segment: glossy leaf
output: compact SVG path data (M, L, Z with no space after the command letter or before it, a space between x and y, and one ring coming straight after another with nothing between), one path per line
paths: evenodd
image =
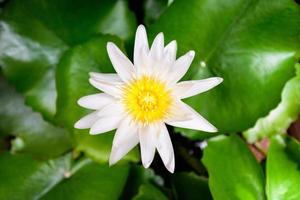
M267 182L266 191L268 199L284 200L288 199L291 200L295 200L300 199L300 193L299 189L300 181L300 146L299 142L292 138L288 137L283 137L278 135L272 138L270 146L268 153L267 162Z
M58 92L57 107L58 105L57 118L59 123L67 127L70 131L74 131L75 138L77 142L77 150L85 152L92 158L98 161L107 161L108 159L112 144L112 139L114 135L108 133L95 136L89 135L88 129L80 131L73 129L75 122L91 111L81 107L77 103L78 99L89 94L99 93L99 91L89 84L89 72L115 73L106 51L106 42L111 41L116 43L122 48L122 43L117 38L110 36L98 36L80 45L76 46L66 53L60 63L57 72L57 86ZM137 152L133 152L127 157L132 160L137 160Z
M41 115L32 111L32 109L24 104L24 98L19 94L10 86L4 81L3 77L0 77L0 105L0 132L2 132L6 135L12 135L16 137L12 143L12 150L19 152L27 152L39 157L46 157L59 155L67 150L71 148L71 138L68 132L61 128L56 127L49 123L43 120Z
M212 200L212 197L209 190L208 183L207 179L196 175L197 174L191 173L187 173L181 172L183 173L175 173L173 177L172 176L172 181L177 198L177 199L194 200L199 200L197 199L206 200Z
M262 169L248 148L246 143L242 141L239 137L235 135L229 136L218 136L209 140L208 145L204 150L204 156L202 160L208 171L209 175L209 186L214 200L225 200L223 199L237 200L241 199L248 200L261 200L265 199L264 188L264 179Z
M129 168L128 165L121 165L109 168L107 165L100 165L92 162L88 159L84 159L76 162L72 167L71 162L71 156L67 155L56 159L45 162L34 161L31 157L22 155L16 156L7 153L0 156L0 175L1 179L0 184L0 199L9 199L13 200L26 199L68 199L72 200L81 199L118 199L122 191L127 178Z
M103 0L93 0L88 3L82 0L76 1L44 0L46 1L32 0L26 1L18 0L9 2L1 15L0 50L0 64L2 65L4 74L17 88L25 94L27 103L35 109L42 112L47 119L51 119L56 112L55 107L56 94L54 77L56 65L63 52L71 46L85 41L98 33L113 34L127 40L131 39L134 33L135 23L134 17L127 7L127 2L122 0L117 1Z
M298 69L297 76L289 80L284 87L282 94L281 101L276 108L272 110L268 115L260 119L256 122L255 126L251 128L244 132L244 136L246 137L249 142L254 142L265 137L269 137L276 134L284 134L287 130L292 122L293 122L298 118L300 111L300 65L298 65Z
M58 184L50 191L46 194L40 199L49 199L64 200L68 199L73 200L92 199L111 200L117 200L121 194L127 178L129 168L128 165L121 165L110 167L107 164L101 165L95 163L89 162L84 161L84 164L78 163L79 170L76 165L72 168L74 172L70 171L72 176L63 180Z
M8 153L4 154L0 155L0 175L1 179L0 184L0 199L20 200L21 199L38 199L41 197L57 184L64 178L64 173L70 169L71 165L71 159L70 154L47 162L40 162L33 160L30 156L22 155L12 155Z
M196 57L185 79L200 79L214 76L218 76L224 79L223 83L210 91L186 100L191 105L218 128L220 133L226 133L242 131L252 126L258 118L264 116L279 103L282 87L294 74L294 66L297 61L296 53L299 51L300 45L299 37L300 27L299 5L293 0L278 0L274 1L262 0L225 0L221 1L213 0L192 0L188 2L181 0L176 0L149 29L152 37L159 32L163 32L168 41L176 39L179 47L179 55L191 49L196 51ZM202 138L201 133L177 128L190 138Z
M154 186L150 184L145 184L140 187L139 192L133 199L134 200L166 200L168 199L159 189Z

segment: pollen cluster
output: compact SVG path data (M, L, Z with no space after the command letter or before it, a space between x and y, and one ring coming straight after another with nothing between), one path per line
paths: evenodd
M125 86L123 92L123 100L125 107L127 111L133 118L135 120L144 124L147 124L161 120L165 118L169 112L170 106L172 102L170 91L166 87L165 83L155 78L148 76L143 76L140 78L134 80Z

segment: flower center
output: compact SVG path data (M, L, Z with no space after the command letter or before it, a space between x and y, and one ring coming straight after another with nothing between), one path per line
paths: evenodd
M164 119L169 112L169 109L172 102L170 91L166 87L165 83L155 78L147 76L142 76L141 78L134 80L130 83L125 86L123 92L123 101L126 109L133 118L139 122L146 124L150 123Z

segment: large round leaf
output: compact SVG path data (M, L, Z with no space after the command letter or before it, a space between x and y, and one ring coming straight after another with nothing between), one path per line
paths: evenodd
M115 73L107 54L106 47L107 42L110 41L115 42L118 46L123 47L123 45L119 39L111 36L98 36L80 45L78 45L69 50L63 57L58 67L57 74L57 89L58 93L57 106L57 118L60 124L64 125L71 131L75 133L75 138L77 142L77 149L86 152L89 156L98 161L106 161L108 160L114 134L110 133L107 133L95 136L89 135L88 130L74 130L73 127L76 121L91 111L81 107L77 103L78 99L83 96L95 93L99 93L101 92L89 84L89 72ZM132 160L137 160L137 151L132 151L128 158Z
M62 157L44 162L37 161L28 156L21 155L15 156L7 153L0 156L0 199L20 200L21 199L29 200L34 199L62 199L67 200L86 199L117 200L121 194L127 179L129 168L129 164L112 167L91 162L91 160L85 158L76 162L72 165L71 155L67 155Z
M190 98L187 102L202 114L218 128L220 133L243 131L252 126L256 119L265 115L279 103L281 90L286 81L294 75L294 66L297 60L296 54L300 46L299 36L300 32L300 23L299 6L292 0L269 1L265 0L194 0L188 1L176 0L149 29L152 36L158 32L163 31L168 41L177 39L180 54L191 49L196 50L196 57L190 70L184 79L201 79L206 77L217 76L224 78L224 82L216 88L204 94ZM183 133L193 138L200 138L201 134L183 129Z
M121 194L125 185L129 169L129 165L121 165L110 167L107 164L101 165L95 163L89 162L81 166L79 165L80 169L78 170L75 165L72 169L77 169L73 173L71 168L71 177L64 179L51 190L40 199L59 200L81 200L85 199L94 200L117 200Z
M26 155L12 155L8 153L0 155L0 199L20 200L21 199L27 200L32 199L38 199L46 193L64 178L64 173L70 170L71 164L71 156L67 155L47 162L40 162L33 160L30 156Z
M131 39L134 32L135 22L134 17L128 9L126 1L120 0L93 0L88 3L83 0L71 1L73 0L42 0L30 0L26 1L18 0L11 0L1 14L0 49L0 64L2 65L5 76L21 91L25 93L27 103L35 109L42 112L44 116L51 120L56 111L55 106L56 94L54 77L56 64L64 51L75 44L83 42L98 33L113 34L127 40Z
M267 162L267 182L266 191L268 199L285 200L295 200L300 199L300 192L299 188L300 182L300 145L298 141L289 137L284 138L278 135L272 138L270 146L268 153Z
M239 137L235 135L230 136L218 136L209 140L208 145L204 150L204 156L202 160L208 171L209 175L209 185L212 195L215 200L222 200L226 199L235 200L265 200L264 187L264 179L262 169L248 148L246 143L242 141Z
M46 157L59 155L67 150L71 148L71 138L69 133L65 130L61 128L53 126L53 125L43 120L42 116L38 113L33 112L31 108L25 105L23 96L19 94L10 86L4 81L3 77L0 77L0 121L0 130L1 134L12 135L16 137L13 141L12 146L13 151L27 152L39 157Z

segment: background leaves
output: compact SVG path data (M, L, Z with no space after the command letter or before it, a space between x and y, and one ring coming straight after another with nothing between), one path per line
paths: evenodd
M300 38L300 7L292 0L224 0L220 1L212 0L168 0L92 0L88 2L81 0L72 1L68 0L7 0L0 3L0 29L0 199L180 199L299 199L299 142L286 134L289 127L299 116L299 71L298 67L294 68L299 58ZM151 41L158 32L163 32L168 42L176 38L178 45L178 57L190 49L196 50L196 57L190 70L184 79L199 79L214 76L224 77L224 83L211 91L185 101L219 128L219 134L231 134L220 136L182 129L169 129L175 150L176 162L175 174L167 173L160 159L156 157L150 169L144 169L139 163L138 147L132 151L116 166L108 167L108 159L114 132L90 137L87 130L77 130L73 128L74 122L90 111L79 107L76 102L82 96L98 92L88 82L88 72L114 72L106 51L106 42L111 41L117 44L132 59L133 39L137 23L146 24ZM269 150L263 148L259 140L263 138L271 143ZM247 144L239 133L244 132L243 136L253 145ZM255 159L260 154L260 163ZM291 135L298 134L288 130Z
M12 142L12 149L13 151L30 153L38 157L50 157L59 155L64 152L71 148L71 137L69 133L61 128L56 127L49 123L43 120L42 116L38 113L33 112L31 108L25 105L24 104L24 98L19 94L10 86L6 83L4 79L0 77L0 94L1 92L0 101L0 119L0 136L12 135L16 138Z
M129 12L126 1L92 0L88 4L83 1L72 1L66 0L62 1L32 0L25 2L21 0L14 0L9 2L1 17L1 24L2 30L0 34L0 48L3 52L0 56L0 63L2 66L4 75L16 86L18 90L24 93L28 98L27 103L36 110L41 112L46 118L51 119L56 112L55 101L56 101L55 78L54 78L56 66L62 54L69 48L74 45L85 41L91 37L99 33L112 34L116 35L124 39L129 40L133 35L135 27L135 21L132 13Z

